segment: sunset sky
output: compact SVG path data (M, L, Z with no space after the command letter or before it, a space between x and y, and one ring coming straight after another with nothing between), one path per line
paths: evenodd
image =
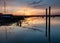
M47 6L52 6L52 14L60 14L60 0L41 0L42 1L39 0L6 0L6 13L17 15L34 15L39 14L37 15L41 14L45 14L45 9L49 7ZM0 0L0 14L2 12L3 14L4 10L4 0ZM40 3L35 3L38 2L39 2L40 1Z

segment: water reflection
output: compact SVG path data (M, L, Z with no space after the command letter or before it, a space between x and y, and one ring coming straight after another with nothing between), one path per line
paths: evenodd
M40 18L36 17L31 17L33 18L26 18L22 23L22 27L34 27L41 28L45 28L46 22L46 18L44 18L38 17ZM59 21L60 18L58 17L54 18L51 18L51 26L55 26L60 25L60 19Z
M34 43L32 42L36 43L40 42L38 43L46 43L44 42L48 43L48 41L46 37L45 36L45 26L46 22L45 18L42 18L38 17L40 18L34 17L30 18L26 18L22 23L22 27L16 26L16 23L15 23L10 26L0 26L0 42L2 43L6 43L4 42L8 43L19 43L17 42L24 43L30 43L28 42ZM60 41L60 28L59 30L60 26L60 19L59 21L60 18L51 18L51 37L52 43L53 43L57 42L56 43L60 42L59 39ZM5 29L7 29L7 42L6 41L6 35L5 31L6 33Z
M34 17L30 18L27 18L23 21L22 26L36 26L45 24L45 17L44 19L39 17L40 18Z

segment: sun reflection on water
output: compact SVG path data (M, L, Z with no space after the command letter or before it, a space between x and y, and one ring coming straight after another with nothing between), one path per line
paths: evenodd
M30 26L46 26L46 18L44 17L45 18L39 17L32 17L30 18L24 18L26 19L22 21L22 27L25 26L29 27ZM51 18L51 25L55 26L56 25L60 25L60 19L59 21L60 18ZM16 26L17 23L14 23L10 26ZM48 18L48 20L49 20L49 19Z
M22 26L33 26L38 25L36 26L41 25L45 25L46 23L46 19L45 18L37 17L33 17L31 18L27 18L23 21ZM59 25L60 23L60 22L59 18L51 18L51 25Z
M31 18L27 18L23 21L22 26L28 26L39 25L45 24L45 19L41 18L33 17Z

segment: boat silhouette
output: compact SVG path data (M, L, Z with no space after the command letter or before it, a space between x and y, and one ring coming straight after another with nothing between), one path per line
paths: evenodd
M9 25L13 23L17 22L21 20L24 20L24 17L22 16L15 16L11 14L4 14L0 13L0 26L5 25Z

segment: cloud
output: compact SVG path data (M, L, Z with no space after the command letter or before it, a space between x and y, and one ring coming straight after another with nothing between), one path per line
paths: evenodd
M29 4L29 5L33 5L38 4L42 2L42 0L37 0L39 1L34 1L30 3Z
M50 5L55 7L53 7L53 8L57 7L59 9L58 7L60 7L60 0L6 0L6 6L10 8L9 9L7 8L9 11L13 11L17 10L18 8L26 6L34 8L43 8L43 9ZM4 0L0 0L0 10L2 6L3 8L4 3L3 5ZM13 9L14 9L15 10L13 10Z

